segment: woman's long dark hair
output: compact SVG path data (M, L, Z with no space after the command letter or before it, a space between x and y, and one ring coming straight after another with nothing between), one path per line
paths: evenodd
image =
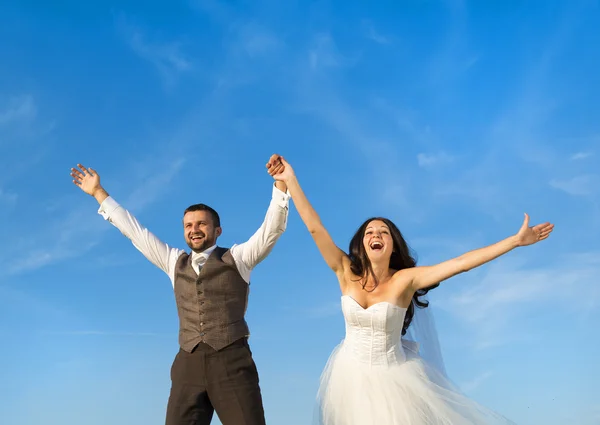
M366 229L371 222L375 220L381 221L388 226L393 242L393 252L390 259L390 268L396 270L400 270L416 266L416 261L411 252L409 247L397 226L391 220L380 217L374 217L366 220L359 228L351 240L349 246L349 256L351 263L351 270L355 275L360 277L364 289L369 275L375 279L375 283L377 286L377 279L373 272L372 265L365 250L363 240ZM429 302L418 299L427 294L429 290L439 286L439 283L416 291L407 310L404 320L402 335L405 335L407 330L411 323L415 312L415 307L424 308L428 307Z

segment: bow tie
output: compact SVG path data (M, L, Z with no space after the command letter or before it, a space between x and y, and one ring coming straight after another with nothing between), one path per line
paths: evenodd
M199 273L207 258L204 254L198 254L193 257L192 261L192 265L196 272Z
M192 261L197 264L205 262L206 258L205 254L196 254L195 256L194 254Z

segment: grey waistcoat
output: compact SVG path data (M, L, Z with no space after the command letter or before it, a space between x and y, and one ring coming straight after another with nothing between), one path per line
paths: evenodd
M244 317L246 312L249 290L249 285L241 276L229 249L217 247L211 254L197 276L191 264L191 255L184 253L178 258L175 269L174 287L180 325L179 338L179 344L183 350L190 352L201 342L206 343L217 351L250 334Z

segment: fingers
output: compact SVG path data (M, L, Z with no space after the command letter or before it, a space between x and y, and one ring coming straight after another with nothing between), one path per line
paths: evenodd
M267 163L267 168L270 168L275 165L279 163L280 163L280 155L276 154L272 154Z
M71 172L70 174L73 179L74 179L74 183L76 181L80 183L84 177L84 175L78 170L74 168L71 168Z
M282 163L280 155L275 154L270 157L270 158L266 165L267 170L268 168L268 173L272 176L273 176L280 173L284 171L285 167Z
M273 166L269 169L269 174L272 176L282 173L284 171L285 167L281 163Z
M535 235L537 241L541 241L547 239L553 230L554 226L553 224L548 223L544 223L535 226L531 229Z
M77 164L78 167L82 170L84 174L89 174L89 173L88 169L81 164Z
M538 235L538 241L544 240L548 238L550 234L551 233L541 233L539 234Z
M277 154L273 154L270 158L266 165L267 170L270 176L274 177L283 173L286 169L286 167L290 167L289 171L293 173L293 171L287 162L282 156Z
M77 168L71 168L71 176L78 181L81 182L81 180L88 176L95 176L97 173L94 169L90 168L89 169L84 166L81 164L77 164Z
M71 175L75 178L82 179L88 175L93 175L92 172L85 167L81 164L77 164L77 167L79 167L79 169L75 168L71 168Z
M546 237L553 231L554 227L554 225L550 223L543 223L535 226L531 229L541 238L542 237Z

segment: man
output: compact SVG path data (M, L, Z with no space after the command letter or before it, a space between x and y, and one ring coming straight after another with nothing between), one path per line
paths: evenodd
M122 232L145 257L169 276L174 289L180 324L179 337L180 349L174 360L171 371L172 384L167 407L166 425L209 425L215 410L223 425L265 425L265 420L258 375L247 340L249 332L245 319L251 270L269 254L287 225L289 198L285 184L276 181L266 218L258 230L247 242L227 248L216 246L217 239L222 233L219 216L215 210L204 204L192 205L185 210L183 218L184 238L191 252L169 247L146 229L108 194L100 184L100 177L96 171L78 164L78 169L71 168L72 180L79 188L96 199L100 205L98 212ZM277 155L272 155L266 167L283 167Z

